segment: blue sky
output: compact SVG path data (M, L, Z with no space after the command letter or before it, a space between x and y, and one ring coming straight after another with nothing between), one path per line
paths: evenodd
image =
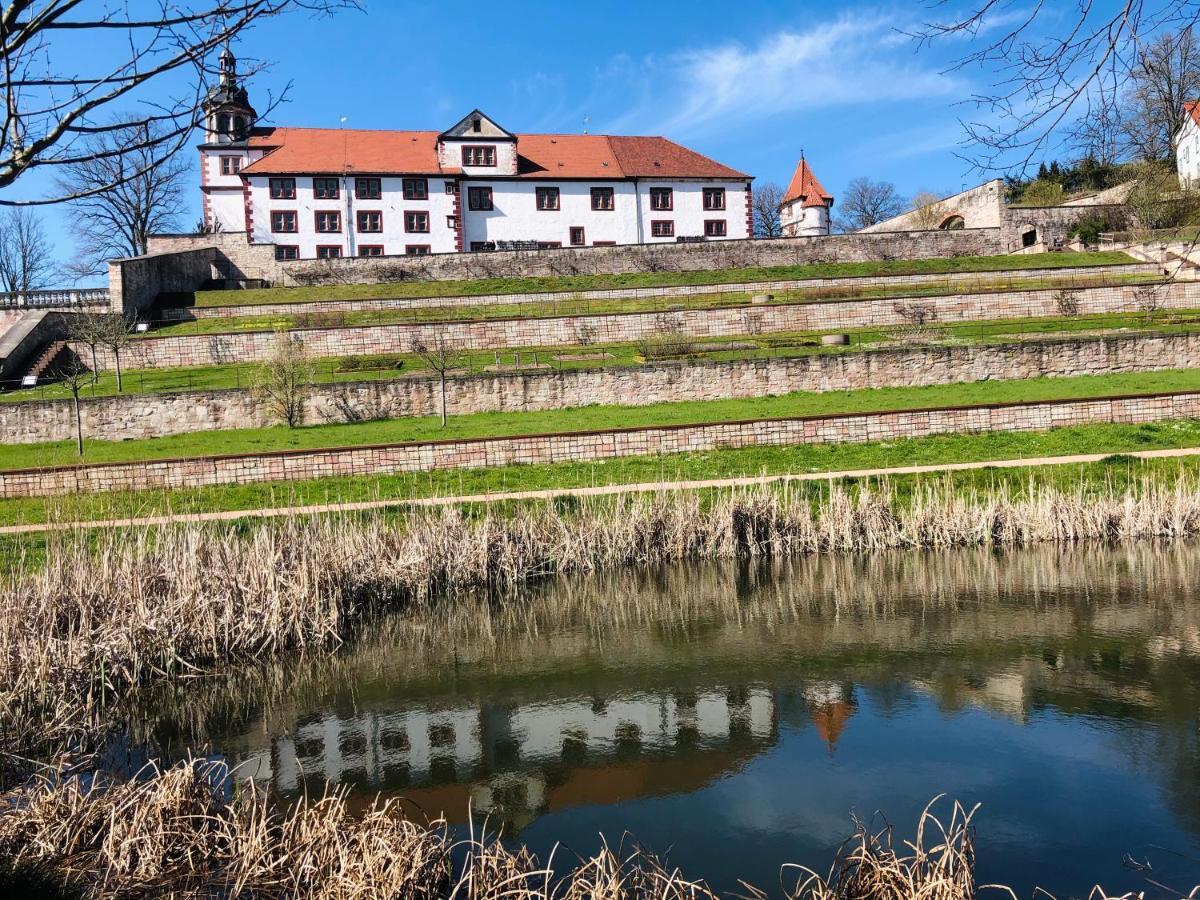
M303 12L259 25L234 48L239 56L270 61L271 67L251 82L251 97L261 108L290 81L289 101L272 112L273 124L337 127L341 115L352 128L443 129L477 106L512 131L579 132L586 126L594 133L663 134L765 181L786 182L803 148L820 179L836 197L853 177L864 175L894 182L905 195L921 190L952 191L983 179L956 155L963 134L957 118L976 114L962 103L979 73L947 72L962 42L921 50L901 32L931 13L924 3L810 2L626 2L588 3L539 0L457 6L423 0L366 0L367 11L314 20ZM68 254L71 242L62 210L51 208L45 214L61 253ZM22 180L7 192L23 197L47 189L37 177ZM182 227L189 230L200 216L198 189Z

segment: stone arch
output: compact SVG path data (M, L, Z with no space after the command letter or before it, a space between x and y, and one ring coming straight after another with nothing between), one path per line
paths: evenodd
M938 230L961 230L965 228L965 219L961 214L955 213L951 213L943 218L942 222L938 226Z

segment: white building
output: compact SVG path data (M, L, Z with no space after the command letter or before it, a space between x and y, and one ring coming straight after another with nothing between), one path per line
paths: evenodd
M1174 136L1177 167L1181 187L1187 188L1200 186L1200 101L1193 101L1184 104L1185 118L1183 124Z
M831 210L834 199L820 184L802 154L780 206L780 221L783 237L822 236L830 234L831 224Z
M205 100L206 140L200 147L205 223L225 231L246 231L252 243L275 243L277 259L413 254L533 247L583 246L750 238L751 177L660 137L588 135L511 134L477 109L445 132L255 127L255 112L237 78L236 62L227 49L221 56L222 81Z

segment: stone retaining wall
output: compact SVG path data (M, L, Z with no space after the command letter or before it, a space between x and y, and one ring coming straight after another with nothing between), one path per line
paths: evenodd
M777 395L800 391L823 391L1133 372L1200 366L1200 334L1164 334L1049 339L996 345L919 346L830 353L803 357L705 362L666 362L634 367L453 377L447 383L448 407L452 415L486 412L529 412L595 404L625 405ZM85 434L92 439L135 439L208 430L261 427L272 424L247 390L228 390L132 395L81 402ZM315 386L306 404L305 422L437 415L441 401L436 378L408 377L388 380ZM75 432L70 401L0 403L0 444L71 440Z
M1001 252L999 228L948 231L918 231L754 240L735 240L516 251L435 254L427 256L349 257L323 261L309 260L275 262L272 244L248 244L245 234L152 236L148 245L151 253L188 251L202 246L219 248L218 267L226 277L264 278L275 285L369 283L393 280L435 281L506 277L612 274L648 271L689 271L816 263L995 255Z
M982 293L923 298L808 302L789 304L682 310L671 312L500 319L400 325L368 325L353 327L294 330L314 357L410 352L415 342L436 343L440 338L461 349L513 348L634 342L667 332L692 337L731 337L769 333L903 325L909 318L903 311L919 308L933 310L935 321L946 322L1057 316L1057 290ZM277 339L271 330L223 334L150 337L135 341L124 360L131 369L227 364L234 361L252 361L268 359ZM1080 314L1137 311L1141 287L1118 286L1077 291ZM1171 283L1155 289L1159 308L1194 308L1200 306L1200 283ZM105 353L105 366L112 364Z
M459 307L663 297L685 297L732 293L737 294L775 293L790 290L839 289L853 291L879 286L914 287L929 285L944 285L964 291L982 290L1000 280L1050 278L1067 284L1074 280L1099 279L1107 276L1160 273L1162 267L1151 262L1119 265L985 272L828 278L580 291L531 292L466 296L282 302L269 304L208 307L178 307L161 309L159 316L163 321L182 321L207 318L402 309ZM236 292L230 292L230 300L236 299Z
M0 472L0 499L125 490L167 489L451 469L583 461L635 456L762 446L897 440L949 433L1039 430L1090 423L1138 423L1200 416L1200 393L1188 392L1069 401L928 409L588 432L366 446L314 451L298 451Z

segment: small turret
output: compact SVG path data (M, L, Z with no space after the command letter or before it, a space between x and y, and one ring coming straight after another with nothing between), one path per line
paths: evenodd
M256 112L249 102L247 91L239 83L237 71L237 60L227 44L219 57L219 84L208 91L202 105L205 116L206 142L211 143L235 143L245 140L256 120Z

